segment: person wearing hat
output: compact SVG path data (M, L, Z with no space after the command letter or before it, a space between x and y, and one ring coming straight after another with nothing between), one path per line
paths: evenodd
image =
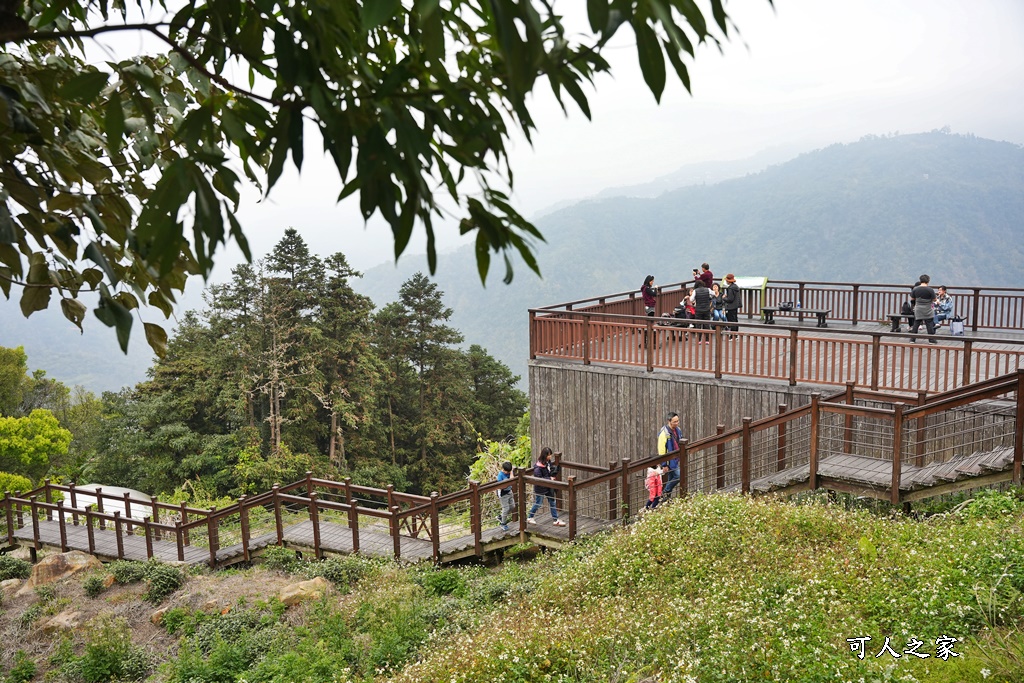
M738 323L738 311L741 306L741 295L734 274L730 273L726 275L724 282L726 286L723 299L724 303L723 307L725 311L727 321L733 323ZM738 332L738 325L733 325L726 328L735 333Z

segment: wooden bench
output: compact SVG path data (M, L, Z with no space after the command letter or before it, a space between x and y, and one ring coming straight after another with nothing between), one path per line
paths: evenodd
M810 315L815 315L817 318L817 327L822 328L828 327L827 320L827 316L831 314L831 309L814 309L804 308L782 309L777 306L772 307L762 306L760 309L764 317L764 324L776 324L774 317L776 313L786 313L800 316L798 319L802 321L805 314Z
M912 326L915 319L914 314L894 313L890 313L886 316L891 320L892 326L890 332L901 332L901 323L904 318L906 320L908 327Z

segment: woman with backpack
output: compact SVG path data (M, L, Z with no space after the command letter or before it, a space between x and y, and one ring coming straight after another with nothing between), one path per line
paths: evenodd
M565 522L558 519L558 514L553 488L538 484L535 487L535 502L528 514L527 519L528 524L538 524L534 517L545 498L548 502L554 526L566 526ZM533 469L534 478L553 480L556 478L551 471L552 450L548 447L544 447Z

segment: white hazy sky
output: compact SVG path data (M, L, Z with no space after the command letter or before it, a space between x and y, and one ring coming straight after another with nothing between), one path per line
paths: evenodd
M600 76L590 94L593 121L574 110L566 118L544 87L537 99L534 145L516 139L511 146L517 208L528 217L557 202L593 195L602 189L645 182L690 163L746 158L765 148L782 145L812 149L836 142L852 142L867 134L912 133L950 126L953 131L1024 144L1024 1L1008 0L776 0L774 10L766 0L747 0L727 5L741 33L724 45L723 55L711 46L701 48L691 69L692 95L671 77L660 107L646 88L638 66L631 32L626 29L609 55L614 75ZM328 164L308 153L302 174L289 173L264 203L248 202L239 213L256 255L267 253L289 225L301 230L315 253L344 252L355 267L363 270L390 259L393 245L387 225L377 218L365 229L354 202L334 204L340 187ZM226 280L228 268L239 260L237 249L230 249L213 279ZM458 244L455 227L440 230L441 250ZM422 239L413 242L403 259L421 259ZM563 4L584 16L581 1Z

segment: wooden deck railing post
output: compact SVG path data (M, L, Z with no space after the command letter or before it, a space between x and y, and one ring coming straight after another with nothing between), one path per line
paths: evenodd
M130 494L126 491L123 495L123 502L126 531L129 534L133 532L133 527L131 523L132 514ZM101 500L99 493L97 489L97 501ZM102 506L100 509L102 513Z
M70 549L67 544L67 534L65 524L64 501L60 499L57 503L58 512L57 513L60 541L61 552L66 552Z
M160 520L159 511L159 503L158 498L155 494L151 499L152 514L151 519L152 523L159 524ZM153 531L155 540L161 540L162 536L159 528L155 528Z
M348 521L352 539L353 553L358 553L360 544L359 533L359 525L358 510L356 502L353 497L351 486L351 477L344 478L346 503L348 504Z
M624 523L630 517L631 503L631 498L628 477L630 458L624 457L621 462L621 476L622 502L621 501L622 518Z
M981 288L973 288L972 317L972 332L977 332L981 297Z
M96 550L94 532L92 522L92 506L90 503L85 509L85 521L87 536L88 554L95 554Z
M818 462L820 415L820 409L819 405L821 393L816 392L811 394L811 405L810 414L811 424L810 428L809 459L809 486L812 491L818 489Z
M724 443L720 443L716 448L715 490L719 490L725 488L725 447ZM725 424L718 424L716 427L716 432L719 437L725 432Z
M678 455L680 471L680 478L676 488L680 490L679 496L686 497L688 493L688 440L684 438L680 441Z
M153 550L153 542L151 524L151 519L148 515L143 518L143 525L145 540L147 559L151 559L154 555Z
M963 345L963 352L964 356L963 361L963 367L962 386L965 386L971 383L971 377L973 366L973 342L970 340L966 340Z
M103 490L101 486L96 486L96 512L103 515ZM102 516L99 519L99 528L102 529L106 528L106 522L104 522ZM125 494L125 498L128 498L128 494Z
M1022 484L1022 463L1024 463L1024 369L1018 369L1017 374L1016 407L1015 422L1013 468L1013 482L1018 486Z
M470 511L471 515L470 520L471 530L474 541L474 552L478 558L482 556L482 519L479 490L479 482L475 481L469 481L470 494Z
M742 417L742 442L741 446L742 450L741 467L741 492L744 494L750 494L751 474L751 455L752 439L751 424L753 420L751 417Z
M209 563L211 568L216 568L217 563L218 535L217 521L215 516L216 508L212 506L207 513L207 526L209 553L210 557Z
M859 320L859 292L860 284L854 284L852 288L852 325L857 325Z
M529 313L529 356L531 360L536 360L536 343L539 332L536 322L536 313L532 309Z
M184 549L185 545L182 525L182 521L175 521L175 533L178 561L183 562L185 561L185 556Z
M777 455L776 472L786 469L787 453L786 445L788 422L783 422L778 425L777 432ZM786 414L788 408L787 404L778 404L778 415Z
M79 515L77 509L77 495L75 482L70 482L68 486L69 490L69 499L72 510L72 515L73 525L76 526L79 524Z
M714 328L715 360L714 373L715 379L721 379L723 376L723 336L724 325L719 322Z
M113 512L114 520L115 533L117 556L118 559L124 559L124 548L123 535L121 521L121 512L116 510Z
M390 513L390 531L393 543L393 553L395 561L399 559L401 555L400 532L400 522L398 517L400 509L398 505L394 505L389 508Z
M576 492L575 487L576 476L569 476L567 479L568 486L567 495L567 509L569 518L568 527L568 537L570 541L574 540L576 536L577 526Z
M314 555L317 560L322 559L320 544L321 540L320 536L319 515L317 506L318 494L314 491L307 489L310 491L308 496L309 500L309 515L312 526L313 541L314 547ZM311 476L307 477L307 484L310 484L309 480Z
M183 500L180 504L180 520L184 528L188 523L188 513L186 504ZM189 531L186 527L183 531L183 542L185 546L190 546L190 536Z
M49 505L53 503L52 498L50 478L44 478L44 496L45 502ZM52 509L46 508L45 512L47 521L52 521L53 519Z
M789 349L789 385L794 387L797 383L798 375L798 334L796 329L790 330Z
M618 477L609 478L608 485L608 517L609 521L615 521L618 517ZM609 471L615 470L617 466L617 461L611 460L608 466Z
M25 527L23 516L23 507L21 503L17 503L15 512L17 523L17 528L21 529ZM21 499L22 491L15 491L14 496L16 498Z
M439 510L438 506L439 492L435 491L430 493L430 515L431 533L432 559L435 564L439 563L441 558L440 553L439 522Z
M878 390L881 372L881 335L876 333L872 335L872 342L871 355L872 353L871 370L870 387L873 392Z
M527 499L525 474L526 470L521 469L516 471L517 480L516 503L518 513L520 541L524 543L526 539L527 523Z
M245 505L247 497L244 495L238 498L240 530L243 560L247 562L250 561L248 545L249 545L249 528L248 511Z
M37 495L30 496L30 510L33 526L33 549L38 551L41 547L40 538L40 530L37 506Z
M274 511L276 538L276 545L280 546L284 546L284 532L282 515L281 511L280 488L280 484L276 483L272 486L272 499Z
M645 346L646 366L647 372L653 372L654 366L654 350L656 346L656 341L654 337L654 318L648 318L645 322L646 327L645 338Z
M901 461L902 443L902 435L904 419L903 413L904 405L902 402L896 402L893 407L894 411L893 432L893 453L890 501L892 505L899 505L900 499Z
M14 521L13 504L11 501L11 495L10 491L6 491L4 495L4 502L7 532L7 542L8 546L13 546L15 538L14 535Z
M588 314L582 314L582 333L583 347L582 352L584 365L588 365L591 364L590 355L591 339L590 341L590 325L589 325L591 316Z
M852 413L847 413L844 418L843 453L848 454L852 453L853 429L854 417ZM847 381L844 402L847 406L855 406L854 390L856 382L852 381Z
M305 480L306 492L307 496L311 495L314 491L313 485L312 481L313 475L312 471L305 471Z

